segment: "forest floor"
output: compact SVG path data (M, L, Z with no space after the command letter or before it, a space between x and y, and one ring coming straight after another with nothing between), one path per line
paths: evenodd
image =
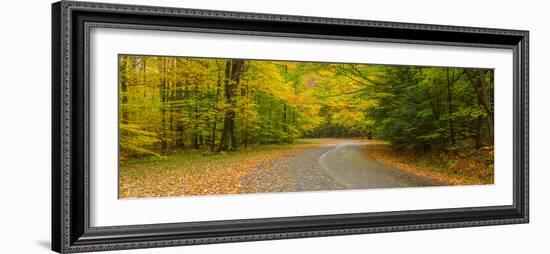
M119 170L119 198L165 197L169 196L200 195L235 194L240 193L240 178L251 171L260 163L293 154L305 149L318 147L331 142L328 140L309 140L295 144L251 146L245 149L241 148L236 152L212 154L205 150L179 150L163 159L156 159L155 157L133 160L121 163Z
M447 172L443 169L444 165L436 165L433 161L436 157L417 159L408 155L395 153L385 142L356 139L306 139L297 144L253 146L231 153L212 154L202 151L178 151L164 159L155 161L137 160L122 163L119 170L120 184L120 198L164 197L169 196L234 194L253 193L306 191L408 187L466 184L488 184L486 172L478 173L457 171Z
M467 149L452 151L436 151L430 152L420 155L412 153L407 153L399 152L391 148L389 143L381 141L371 141L368 146L364 146L364 151L367 156L377 161L417 175L435 179L447 185L472 185L493 184L494 179L493 153L492 149L483 149L479 150L473 149Z

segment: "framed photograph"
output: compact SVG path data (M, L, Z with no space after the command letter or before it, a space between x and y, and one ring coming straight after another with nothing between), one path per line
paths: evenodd
M63 1L52 4L52 28L52 249L64 253L355 234L523 223L528 223L529 186L528 181L528 31L249 13Z

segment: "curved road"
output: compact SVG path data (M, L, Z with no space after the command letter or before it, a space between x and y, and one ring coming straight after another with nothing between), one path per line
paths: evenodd
M264 162L257 166L255 171L241 178L241 189L242 193L265 192L282 192L354 189L389 188L402 187L436 186L442 185L434 180L418 176L380 163L370 159L365 154L363 148L365 144L351 140L338 140L337 143L304 150L289 156Z

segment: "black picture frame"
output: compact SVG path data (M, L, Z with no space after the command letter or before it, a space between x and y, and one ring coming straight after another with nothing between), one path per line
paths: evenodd
M128 5L62 1L52 4L52 250L63 253L158 247L200 244L356 234L523 223L529 222L529 192L528 175L529 149L528 74L529 70L528 31L418 24L247 13ZM104 27L156 30L189 31L258 35L386 42L432 45L443 45L513 49L513 137L513 206L466 207L462 208L293 217L221 221L102 227L90 227L89 223L88 118L87 56L88 52L87 34L90 27Z

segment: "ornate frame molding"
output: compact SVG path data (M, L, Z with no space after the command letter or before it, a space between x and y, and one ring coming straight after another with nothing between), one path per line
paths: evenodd
M297 16L217 11L99 3L63 1L52 4L52 250L67 253L186 245L310 237L478 226L525 223L529 222L529 117L528 78L529 66L528 31L404 23ZM514 49L514 206L458 208L416 211L313 216L205 222L103 227L89 227L88 158L88 76L89 31L92 27L225 33L269 36L371 41ZM215 233L201 232L204 228L220 230ZM173 22L168 25L165 18Z

